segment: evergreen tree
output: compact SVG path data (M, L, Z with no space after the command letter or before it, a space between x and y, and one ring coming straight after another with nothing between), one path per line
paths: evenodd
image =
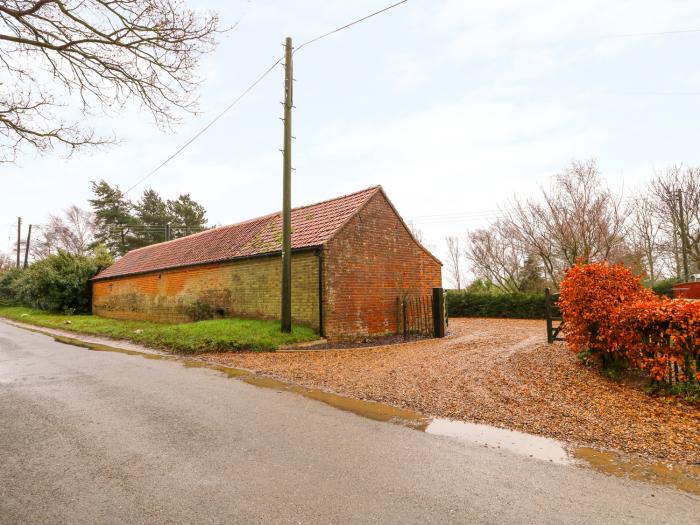
M206 211L204 207L192 199L189 194L184 194L179 196L176 200L168 200L167 205L168 211L171 217L171 221L173 225L173 237L180 237L201 231L206 229Z
M137 241L141 246L145 246L165 241L166 237L165 231L167 224L173 222L171 214L166 203L156 191L152 189L145 190L141 198L134 206L135 218L139 224L137 234Z
M117 185L113 187L103 180L98 183L92 182L93 199L89 200L95 215L95 241L93 246L102 243L113 256L121 256L129 250L165 241L166 227L170 223L172 238L181 237L206 229L206 211L204 207L192 199L189 194L180 195L177 199L165 201L154 189L147 189L135 205L127 199Z
M102 180L98 183L91 182L94 198L89 200L95 215L95 244L102 244L114 255L122 255L134 247L134 239L133 230L137 223L132 214L133 205L124 196L118 186L111 187L106 181Z

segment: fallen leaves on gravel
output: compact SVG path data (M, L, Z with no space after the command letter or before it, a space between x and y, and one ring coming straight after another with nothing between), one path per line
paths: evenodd
M546 345L544 321L484 319L450 319L451 337L385 346L344 350L290 353L238 353L208 354L203 358L269 375L306 386L411 409L431 415L489 424L560 439L573 444L613 449L653 458L700 464L700 406L649 396L638 386L610 381L593 369L582 366L564 344Z

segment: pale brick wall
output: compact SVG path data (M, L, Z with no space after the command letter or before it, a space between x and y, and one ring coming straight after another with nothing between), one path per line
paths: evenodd
M398 332L396 299L404 293L429 295L434 287L441 287L441 265L414 240L382 193L377 193L358 214L353 217L324 248L323 272L324 278L324 327L326 336L330 339L353 339L394 334Z
M97 281L93 285L93 313L100 316L124 319L142 319L167 322L178 322L190 320L186 313L187 307L198 301L209 304L212 308L220 310L224 317L244 317L278 319L280 310L281 262L279 257L259 257L229 263L205 265ZM312 251L294 253L292 259L292 284L293 298L292 313L294 322L319 330L319 279L318 256Z

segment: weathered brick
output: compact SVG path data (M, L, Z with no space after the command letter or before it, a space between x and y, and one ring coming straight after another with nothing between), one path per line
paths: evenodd
M330 340L353 339L395 334L399 328L397 298L404 295L429 295L432 288L441 286L441 264L414 239L382 191L377 191L323 246L313 250L295 252L292 258L292 321L320 330L319 258L322 262L323 332ZM107 317L175 322L188 321L187 308L197 301L207 303L222 316L278 319L280 310L281 264L279 256L262 256L224 263L215 263L153 272L137 275L99 279L93 282L93 313Z
M397 298L403 294L420 295L429 295L434 287L441 287L441 265L427 250L417 243L381 191L375 195L324 247L323 265L324 285L324 332L329 339L353 339L394 334L399 331L398 322Z
M281 281L281 263L279 257L259 257L221 264L204 265L97 281L93 283L93 313L107 317L126 319L144 319L167 322L189 321L186 311L189 306L198 301L208 304L224 317L245 317L274 319L279 317ZM293 254L292 291L294 297L292 311L293 321L319 330L319 296L318 257L315 252L307 251Z

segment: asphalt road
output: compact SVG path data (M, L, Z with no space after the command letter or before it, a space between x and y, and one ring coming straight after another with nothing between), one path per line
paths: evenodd
M206 369L186 368L177 362L153 360L110 352L96 352L55 342L51 338L0 323L0 523L538 523L699 523L700 498L675 490L606 476L580 468L556 465L363 418L290 393L255 387Z

